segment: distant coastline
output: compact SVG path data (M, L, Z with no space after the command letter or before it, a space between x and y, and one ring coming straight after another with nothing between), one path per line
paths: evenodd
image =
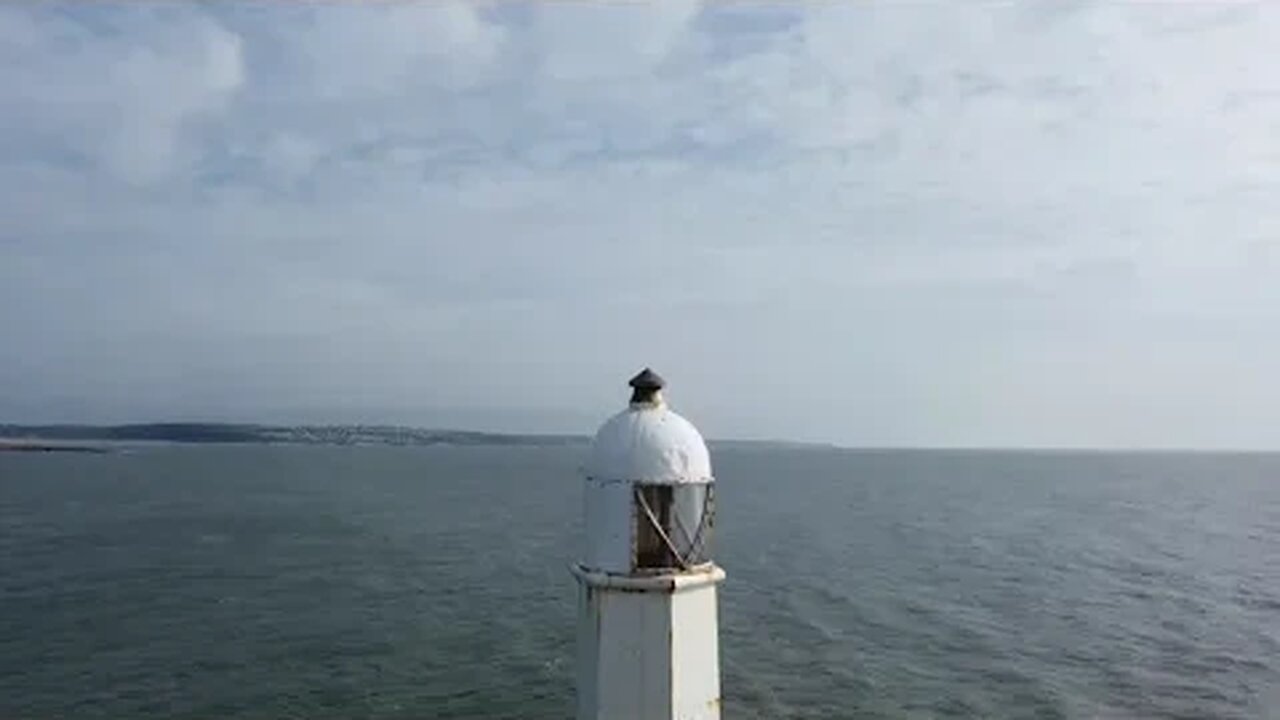
M291 426L233 423L166 422L113 425L59 424L28 425L24 424L0 424L0 451L93 452L108 452L110 448L93 445L99 443L153 442L195 444L248 444L428 446L442 445L461 446L585 446L592 439L585 435L521 434L442 429L432 429L387 425L305 425ZM740 446L759 447L820 447L813 444L776 441L710 440L709 445L724 447Z
M103 453L110 452L107 448L89 445L61 442L51 442L44 440L15 439L7 438L0 438L0 452L58 453Z
M78 449L88 451L103 450L82 444L98 442L158 442L208 444L231 444L385 445L400 446L455 445L569 445L587 443L586 436L556 435L507 434L452 430L435 430L397 426L361 425L289 426L223 423L144 423L121 425L92 425L70 424L32 425L0 424L0 450L47 451Z

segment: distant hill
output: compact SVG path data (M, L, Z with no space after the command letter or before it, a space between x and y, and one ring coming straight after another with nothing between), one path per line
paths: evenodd
M204 423L149 423L107 426L59 424L53 425L0 425L0 438L72 441L151 441L193 443L267 443L290 444L421 446L428 445L569 445L589 442L585 436L506 434L451 430L435 430L396 426L345 425L315 426L278 426L247 424Z

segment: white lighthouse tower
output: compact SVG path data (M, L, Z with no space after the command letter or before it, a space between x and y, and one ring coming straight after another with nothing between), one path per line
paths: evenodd
M712 561L710 550L714 511L713 480L708 450L697 428L667 407L662 397L663 379L647 368L629 382L634 391L628 408L607 421L596 434L585 474L585 547L582 561L571 568L579 583L577 720L713 720L721 717L716 586L725 575Z

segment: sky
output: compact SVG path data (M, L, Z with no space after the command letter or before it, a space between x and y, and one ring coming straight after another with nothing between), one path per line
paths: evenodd
M626 379L647 364L668 378L670 403L711 437L809 440L855 446L1280 447L1280 71L1280 6L1264 3L702 3L671 0L660 4L514 3L37 3L0 5L0 422L207 420L328 423L377 422L489 430L588 433L627 399Z

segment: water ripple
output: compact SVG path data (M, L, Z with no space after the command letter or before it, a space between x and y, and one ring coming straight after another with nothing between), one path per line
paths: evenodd
M563 718L573 713L574 587L565 567L578 548L578 452L570 448L410 448L164 447L124 455L0 457L0 717L139 718ZM1277 457L738 450L719 452L719 556L729 575L720 595L726 718L1036 717L1041 718L1266 718L1280 708L1280 465Z

